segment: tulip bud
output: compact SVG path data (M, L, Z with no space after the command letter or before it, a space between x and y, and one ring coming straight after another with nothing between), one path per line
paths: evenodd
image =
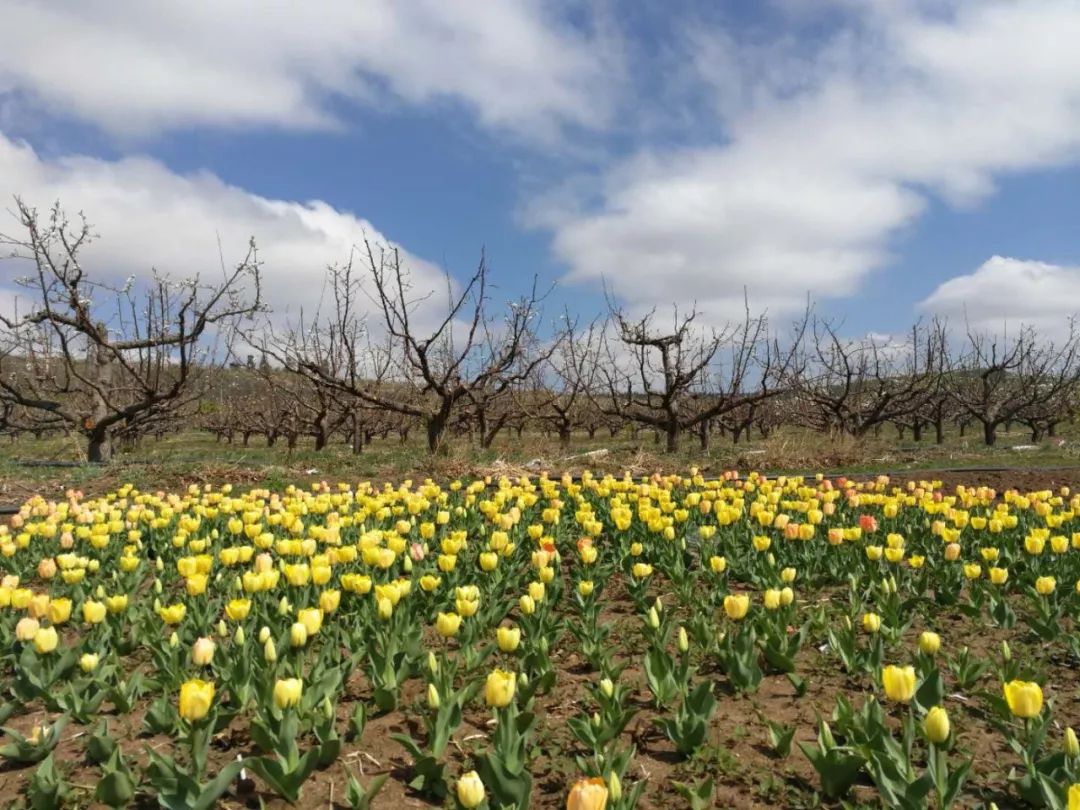
M613 769L609 776L608 784L609 798L614 802L618 802L620 799L622 794L621 789L621 782L617 773Z
M830 750L836 747L835 739L827 722L823 721L821 725L821 735L822 741L826 750Z
M1076 733L1073 728L1067 727L1065 731L1064 740L1064 749L1066 754L1070 757L1074 758L1080 756L1080 742L1077 737Z
M291 605L286 597L282 597L279 602L278 609L279 616L286 616L291 614L292 610Z
M678 648L680 652L684 654L688 652L689 646L688 636L685 627L680 626L678 632Z
M171 635L169 639L169 647L176 649L179 645L179 638L175 630Z
M269 637L264 644L264 658L267 663L274 663L277 659L277 654L273 639Z
M613 695L614 691L614 684L610 678L605 677L600 682L600 688L605 697L610 699Z
M224 620L219 620L217 627L217 632L220 637L225 638L229 636L229 631L227 626Z
M267 626L263 626L259 632L258 638L260 643L264 644L271 636L271 629Z
M1011 661L1011 651L1009 646L1006 640L1002 640L1001 645L1001 650L1003 659L1006 663Z
M84 673L89 673L98 667L99 657L97 654L91 654L87 653L82 655L79 662L80 667ZM1073 738L1075 742L1075 734Z
M437 689L434 684L428 684L427 699L428 707L433 710L437 710L440 706L440 697Z
M437 675L439 671L439 663L434 653L429 651L427 660L428 668L432 675Z
M950 722L947 713L944 708L938 706L930 709L925 718L923 724L923 730L928 740L932 743L939 745L947 741L950 733Z
M99 584L95 590L95 595L98 600L104 599L105 595L105 590L103 586ZM115 574L115 570L112 572Z
M658 614L663 612L664 607L661 596L657 596L654 602L654 607Z
M413 563L411 557L407 556L403 556L403 569L405 573L411 573L413 569Z
M160 572L164 570L164 563L162 558L158 557L155 562L156 570Z
M329 696L325 696L321 705L324 718L327 720L331 720L335 718L335 711L333 703L330 700Z
M648 624L651 628L656 629L660 627L660 620L655 606L648 611L647 620Z
M549 651L549 642L547 636L542 636L540 640L538 645L541 653L546 655Z
M234 643L238 646L243 646L245 642L246 638L243 627L242 626L238 626L235 632L234 637Z
M592 725L597 729L601 728L602 721L599 714L594 712L591 719Z

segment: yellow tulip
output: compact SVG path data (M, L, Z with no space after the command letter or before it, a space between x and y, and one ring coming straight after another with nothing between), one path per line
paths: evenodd
M52 652L57 648L58 642L58 633L54 627L48 627L39 629L33 638L33 644L36 652L40 654L47 654Z
M578 780L572 787L567 800L567 810L605 810L608 798L609 791L603 779L598 777Z
M305 626L309 637L315 635L321 630L323 619L323 615L321 610L317 608L306 608L298 611L297 620Z
M484 785L476 771L470 771L460 776L455 785L457 799L462 806L469 809L479 807L484 801L486 796Z
M938 706L930 709L925 718L923 724L923 730L928 740L932 743L939 745L943 743L948 739L950 732L950 723L948 715L944 708Z
M98 601L88 600L82 604L82 613L83 621L88 624L99 624L105 620L107 611L106 604Z
M436 629L439 635L445 638L456 636L460 629L462 618L459 614L453 612L447 613L440 612L437 616L436 623Z
M879 615L871 612L863 615L862 620L863 629L867 632L872 634L880 631L882 621Z
M1080 783L1075 783L1070 786L1068 792L1068 810L1080 810Z
M500 650L505 653L509 653L515 651L519 645L521 636L521 632L520 628L512 627L499 627L496 632L497 643Z
M775 610L780 607L781 599L781 595L779 589L768 589L764 591L763 598L764 607L768 610Z
M30 617L23 617L16 625L15 632L17 640L24 642L32 641L40 629L40 624L37 620Z
M80 669L85 673L89 673L95 670L99 663L99 655L87 653L81 656L79 662Z
M931 631L923 631L919 638L919 647L922 652L927 655L934 655L939 651L941 644L941 640L939 635Z
M340 605L341 593L338 589L324 590L320 595L319 602L319 609L325 614L334 613Z
M308 635L306 626L300 622L296 622L291 625L290 632L290 644L294 647L301 647L307 644Z
M1037 592L1041 595L1050 595L1056 589L1056 579L1051 576L1043 576L1036 579L1035 587Z
M903 666L887 665L882 672L882 681L887 697L891 700L903 703L910 703L915 693L916 678L914 667L910 666Z
M731 619L735 621L743 619L747 614L749 607L749 597L746 595L738 595L730 594L724 597L723 605L726 615Z
M200 637L194 644L192 650L192 663L198 666L209 666L212 662L216 647L215 642L211 639L207 637Z
M278 709L285 709L298 705L302 697L303 683L300 678L289 678L285 679L278 679L275 684L273 691L273 700Z
M186 614L186 604L178 603L169 606L160 608L158 612L161 619L168 625L176 625L183 621Z
M513 700L516 688L516 674L499 669L496 669L488 675L485 685L485 698L487 705L497 708L503 708L509 705Z
M710 567L713 573L718 574L723 574L727 567L727 562L725 557L713 555L709 561Z
M1014 680L1004 684L1004 695L1010 711L1016 717L1025 719L1034 718L1041 713L1043 702L1043 695L1041 687L1037 683Z
M59 625L67 622L70 617L72 609L72 601L67 598L51 599L46 611L46 615L52 625Z
M209 712L213 701L215 690L214 684L200 679L191 679L181 685L179 700L179 713L182 719L192 722L196 722L206 717Z
M225 605L225 613L230 620L238 622L246 619L250 612L251 606L251 601L247 599L233 599Z

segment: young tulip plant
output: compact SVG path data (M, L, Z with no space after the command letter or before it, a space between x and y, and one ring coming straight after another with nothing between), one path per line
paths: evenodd
M446 765L444 755L454 733L462 722L464 706L474 698L482 684L476 680L470 681L458 689L454 689L454 668L446 664L440 665L433 657L428 669L429 677L426 694L426 711L424 717L427 733L426 744L422 744L406 733L392 735L409 753L413 759L411 768L412 778L408 785L422 794L441 799L447 794Z
M724 610L731 623L731 629L725 633L720 643L717 658L731 685L738 692L755 692L764 676L759 661L759 653L757 645L757 636L752 620L747 621L750 604L750 596L729 594L723 601Z
M221 713L215 703L216 691L214 684L200 679L191 679L181 685L177 709L179 717L178 730L179 741L186 750L186 762L178 762L176 758L161 753L148 746L146 750L150 760L145 772L145 781L157 796L160 804L169 810L192 808L196 810L209 810L229 787L244 766L243 759L227 763L210 782L203 782L211 736L227 724L229 718Z
M997 712L1011 748L1021 760L1023 769L1010 772L1010 781L1019 795L1026 803L1058 810L1073 806L1069 788L1080 779L1080 744L1073 729L1066 728L1061 744L1048 745L1047 738L1054 725L1052 708L1045 703L1041 686L1037 682L1014 679L1004 683L1001 697L990 700L991 705Z
M476 755L476 766L483 783L490 790L496 807L517 810L528 810L532 781L528 768L528 742L536 718L530 711L519 711L517 704L517 688L523 676L496 668L488 675L484 687L485 703L494 710L496 724L490 748Z

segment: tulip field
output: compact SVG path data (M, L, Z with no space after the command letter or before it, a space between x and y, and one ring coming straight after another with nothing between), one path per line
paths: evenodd
M164 492L122 487L99 497L32 498L0 530L0 807L409 807L625 809L684 807L1023 807L1080 808L1080 651L1080 496L1063 487L1032 492L911 480L735 476L707 480L692 469L684 475L478 478L235 490L225 483Z

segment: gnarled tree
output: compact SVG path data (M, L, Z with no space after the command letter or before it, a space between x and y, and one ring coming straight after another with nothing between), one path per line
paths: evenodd
M709 423L734 409L775 396L790 364L797 338L790 348L781 349L777 341L770 339L766 317L752 317L748 308L743 322L716 329L696 326L697 309L682 315L675 309L670 330L656 324L655 310L637 319L628 318L620 309L612 308L613 337L605 335L603 350L605 355L597 370L604 392L591 396L596 407L605 414L658 430L666 437L667 452L677 451L681 433L697 428L703 445L707 443Z
M439 451L452 420L475 412L478 403L488 407L514 386L528 379L544 356L534 333L540 299L534 286L530 294L510 304L505 318L496 325L489 314L488 267L484 258L458 293L447 278L447 307L433 318L432 290L413 290L409 271L396 248L379 248L366 241L361 252L366 274L355 273L352 260L342 268L332 268L327 282L333 296L333 310L325 320L317 317L309 330L290 330L284 339L270 341L269 352L288 368L344 392L368 406L419 420L424 425L429 452ZM363 301L365 297L374 303L376 325L368 332Z
M6 249L8 262L26 264L29 270L17 283L26 291L25 306L10 313L0 313L0 357L4 374L0 378L0 396L11 427L30 430L59 429L80 433L87 441L87 458L92 461L109 460L114 437L136 435L141 428L160 423L162 416L199 397L199 381L207 367L225 360L227 346L238 321L260 309L259 271L254 241L242 262L209 285L196 276L176 281L155 272L146 282L129 280L121 287L96 278L83 265L80 255L92 239L92 230L84 218L71 223L57 203L46 218L17 198L16 211L21 233L0 236L0 248Z

